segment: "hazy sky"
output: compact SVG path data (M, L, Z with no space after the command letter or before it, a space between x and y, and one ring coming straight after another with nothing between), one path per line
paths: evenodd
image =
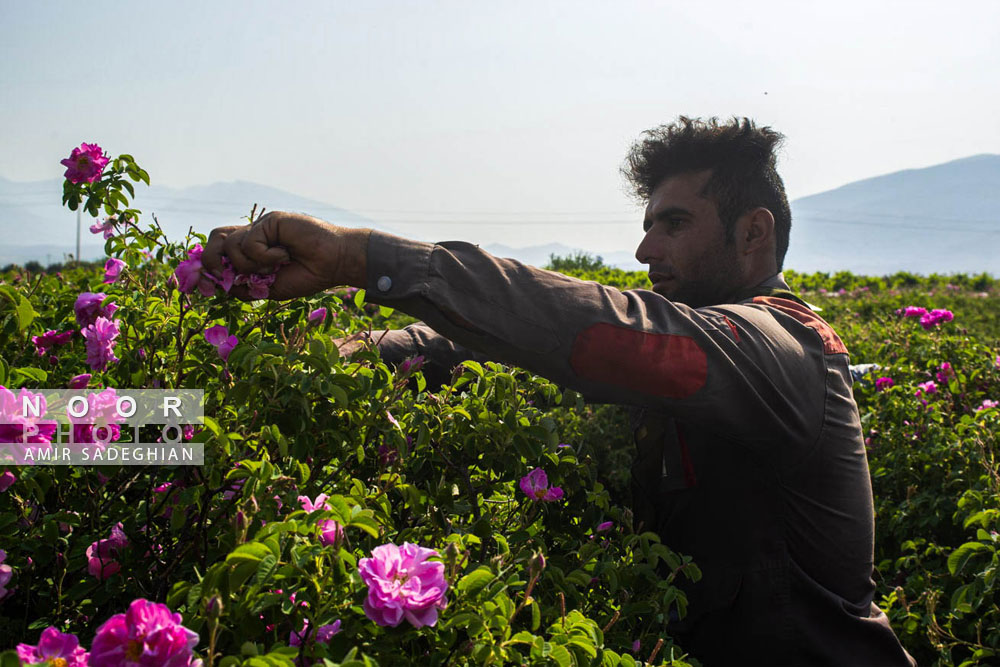
M618 170L628 147L644 130L683 115L749 116L786 134L780 166L791 199L861 178L1000 149L1000 2L625 2L168 2L160 3L0 2L0 177L24 181L61 176L60 159L82 141L99 143L111 154L131 152L157 183L178 187L233 179L264 183L352 210L427 240L463 239L520 246L557 240L589 248L632 249L642 235L639 210L626 195ZM409 224L417 220L466 224Z

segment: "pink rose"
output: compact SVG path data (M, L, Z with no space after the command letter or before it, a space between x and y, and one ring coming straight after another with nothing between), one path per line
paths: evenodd
M122 270L126 265L125 261L115 258L109 258L105 264L105 275L102 281L107 284L111 284L116 282L120 276Z
M16 482L17 478L15 474L9 470L3 472L5 473L0 474L0 492L6 491L12 484Z
M320 530L320 543L325 546L331 546L338 550L339 546L343 543L344 537L344 529L337 521L330 519L320 520L317 524Z
M120 521L111 531L109 538L99 540L88 547L86 554L88 561L88 573L102 580L120 571L120 565L115 559L129 544L128 540L122 530L123 525Z
M114 217L109 217L102 223L90 225L89 230L94 234L103 233L103 238L106 240L112 237L114 234L117 221Z
M103 371L109 363L120 361L114 354L114 349L120 330L121 321L117 319L112 321L104 317L98 317L96 321L82 330L81 334L86 340L87 361L93 370Z
M78 297L74 305L74 309L77 321L81 329L93 324L99 316L111 319L114 313L117 309L117 304L111 303L102 306L102 302L108 297L103 293L82 292Z
M301 646L303 641L307 640L311 636L318 643L327 644L333 636L340 632L341 622L338 618L331 624L323 625L312 635L310 635L310 627L308 619L304 621L302 629L297 632L291 632L289 636L289 646Z
M74 333L72 329L58 334L55 330L49 330L40 336L34 336L30 339L34 345L39 356L46 356L50 348L60 345L68 344Z
M227 327L220 325L216 325L205 330L204 334L206 341L216 347L219 355L226 362L230 353L238 343L238 338L234 335L229 335Z
M327 316L328 312L325 307L321 307L312 311L308 316L308 320L310 324L317 325L322 324Z
M49 446L56 432L57 422L43 419L47 409L45 398L40 394L21 388L17 395L0 384L0 443L26 443ZM21 409L26 398L30 405L38 405L38 417L34 417L30 411L26 417ZM19 459L18 463L23 463L25 459ZM15 452L16 457L22 455Z
M427 559L440 555L434 550L407 543L400 547L391 543L374 548L371 558L364 558L359 561L359 573L370 589L363 605L366 615L378 625L397 627L405 617L415 628L436 625L438 611L447 607L447 601L445 595L448 584L444 577L444 563Z
M896 312L906 318L913 317L920 317L928 313L927 308L912 306L907 306L906 308L901 310L897 310Z
M921 326L926 330L932 329L942 323L952 321L954 317L951 311L943 309L935 309L921 316L920 321Z
M940 369L936 374L937 381L944 384L947 384L951 378L955 377L955 372L949 362L945 361L940 365Z
M250 297L253 299L267 299L269 292L269 288L274 282L276 278L275 274L266 275L258 274L237 274L234 280L234 284L243 285L247 285Z
M549 502L558 500L563 497L563 490L559 487L549 487L546 473L541 468L535 468L527 475L520 480L520 487L525 494L534 501L542 501Z
M60 667L87 667L89 655L85 649L79 645L79 641L76 635L59 632L55 627L49 627L42 631L37 647L22 643L18 644L17 649L18 656L23 662L32 664L47 661L51 664Z
M70 157L59 162L68 168L63 176L72 183L78 184L83 182L92 183L99 179L110 159L105 157L100 146L95 144L82 143L80 147L72 149Z
M199 640L198 634L182 625L181 614L171 612L168 606L138 598L131 603L127 612L116 614L98 628L90 653L90 666L95 667L118 667L122 665L130 665L146 667L184 667L202 664L193 656L193 650Z
M8 590L6 587L12 578L13 572L12 567L2 563L6 558L6 552L0 548L0 601L11 593L13 589Z

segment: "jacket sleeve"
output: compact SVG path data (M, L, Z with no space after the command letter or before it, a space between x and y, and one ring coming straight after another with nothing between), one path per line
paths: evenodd
M653 408L687 421L697 422L774 453L775 440L800 443L816 438L822 421L826 369L821 336L787 314L765 305L750 303L694 309L647 290L622 291L493 256L467 242L422 243L375 231L370 234L366 298L413 315L453 342L502 362L519 366L599 401Z

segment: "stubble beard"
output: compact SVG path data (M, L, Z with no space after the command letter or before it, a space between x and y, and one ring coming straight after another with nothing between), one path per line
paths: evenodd
M733 303L735 299L744 288L742 277L736 258L735 244L727 243L724 252L701 258L699 276L686 279L678 279L672 289L656 291L673 302L681 303L693 308L699 308L727 303Z

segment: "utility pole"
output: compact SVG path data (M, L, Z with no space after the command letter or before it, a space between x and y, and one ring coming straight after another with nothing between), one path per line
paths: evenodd
M79 208L77 210L77 219L76 242L76 261L79 265L80 259L80 246L81 224L81 212Z

